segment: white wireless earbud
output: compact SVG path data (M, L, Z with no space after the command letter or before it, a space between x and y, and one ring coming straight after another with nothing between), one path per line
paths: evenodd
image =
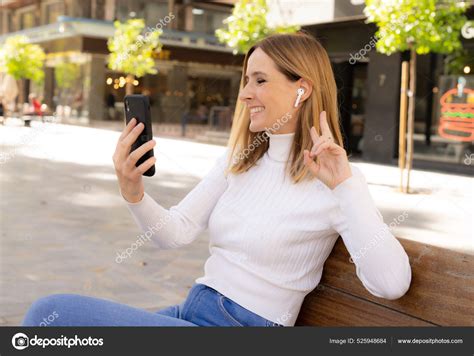
M304 89L300 88L297 91L297 97L294 105L295 109L298 105L302 96L304 93Z

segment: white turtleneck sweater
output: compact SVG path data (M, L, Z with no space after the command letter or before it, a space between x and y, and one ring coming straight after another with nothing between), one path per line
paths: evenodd
M191 243L208 227L210 235L210 255L205 264L205 274L195 282L208 285L247 309L271 321L288 326L294 325L305 296L317 286L321 278L324 264L340 234L354 262L357 276L368 291L375 296L388 299L396 299L405 294L411 282L411 270L408 257L400 243L390 232L371 198L365 178L359 170L351 164L352 176L331 190L317 179L294 184L284 170L285 163L288 159L294 134L269 134L269 149L253 168L243 174L223 176L228 149L217 161L214 167L182 201L168 210L160 205L146 193L140 202L132 203L125 201L135 221L143 232L153 232L152 239L160 249L176 248Z

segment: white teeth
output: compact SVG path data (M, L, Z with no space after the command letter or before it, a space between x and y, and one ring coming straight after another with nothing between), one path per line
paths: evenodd
M253 113L251 114L255 113L260 112L264 110L264 107L254 107L256 108L251 108L250 111L250 113Z

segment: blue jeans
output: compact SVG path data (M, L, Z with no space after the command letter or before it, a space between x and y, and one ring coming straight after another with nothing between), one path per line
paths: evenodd
M268 320L246 309L212 288L203 284L195 283L190 290L184 302L163 309L156 312L150 312L122 304L102 299L72 294L56 294L41 298L34 302L28 310L21 326L259 326L263 327L284 326Z

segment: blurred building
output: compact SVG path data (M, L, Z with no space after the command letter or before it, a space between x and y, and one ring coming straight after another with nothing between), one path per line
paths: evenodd
M275 24L300 24L323 44L330 56L339 90L339 101L342 124L348 151L354 156L360 155L366 161L390 164L397 164L398 158L401 62L409 59L408 53L396 53L388 56L377 53L374 47L376 26L367 23L363 11L365 5L363 0L298 0L292 1L268 0L273 11L270 17ZM457 71L449 70L447 63L453 56L435 54L417 56L417 84L416 97L414 163L416 167L470 173L474 164L474 6L466 13L469 20L463 28L461 39L467 55L457 60L460 67Z
M28 35L32 42L40 44L47 53L45 84L38 87L32 83L25 86L25 91L39 94L50 107L70 110L67 115L88 117L97 120L107 119L110 115L106 104L116 103L117 117L121 117L124 93L124 74L107 69L106 60L108 54L107 39L114 34L113 21L131 18L144 18L147 27L154 28L161 21L163 33L160 38L163 47L156 57L157 75L148 75L134 82L136 93L147 93L153 101L153 117L162 122L179 122L184 113L201 105L212 106L233 106L237 97L241 71L242 56L236 56L215 38L214 30L222 26L222 20L230 15L233 1L145 0L5 0L0 3L0 44L8 36L20 34ZM64 80L64 75L74 80Z
M107 69L105 63L107 52L106 40L113 34L113 19L124 20L131 17L144 18L148 26L154 26L171 12L176 16L165 28L161 40L164 45L156 60L157 75L145 77L136 81L136 92L148 91L155 104L153 117L163 122L179 122L184 113L201 105L233 107L237 97L243 56L235 56L213 36L214 30L222 26L222 20L229 15L236 0L206 1L176 0L5 0L0 3L0 43L10 34L24 33L44 47L48 54L45 84L40 89L31 85L26 87L43 95L46 102L54 106L68 102L76 114L88 116L93 119L107 118L106 102L116 101L119 111L124 93L124 75ZM407 59L407 53L397 53L387 56L377 53L374 47L375 25L365 23L364 0L267 0L270 9L269 24L298 24L318 38L329 53L339 90L340 113L347 149L352 156L360 156L367 161L397 165L401 62ZM470 8L462 34L462 42L467 54L461 61L461 71L448 71L449 56L434 54L418 56L415 131L415 167L447 171L470 172L474 163L473 133L474 101L474 8ZM79 79L73 88L59 90L55 76L65 59L78 63ZM458 121L453 126L451 117Z

